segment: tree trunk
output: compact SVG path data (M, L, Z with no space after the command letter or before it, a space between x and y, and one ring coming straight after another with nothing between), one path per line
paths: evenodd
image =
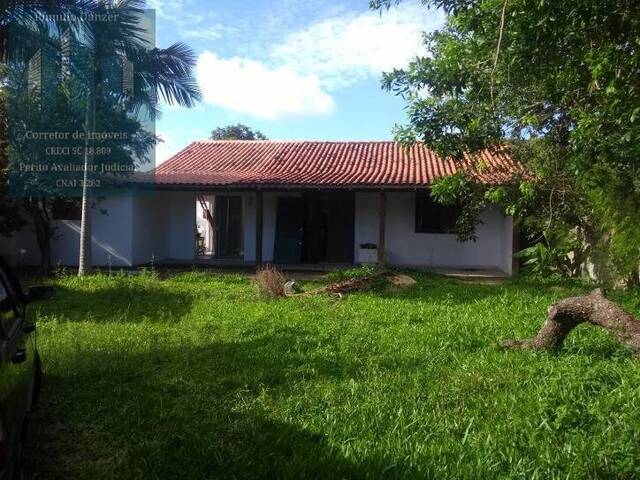
M80 242L78 276L83 276L90 273L91 269L92 249L91 238L92 240L91 225L91 207L88 196L86 180L87 174L85 170L85 184L83 187L83 194L81 206L81 219Z
M619 341L632 350L635 355L640 354L640 323L630 314L611 301L605 298L601 289L596 289L590 295L567 298L551 306L548 311L548 318L536 336L522 340L507 340L501 343L504 348L511 348L524 349L529 348L551 350L560 348L564 340L573 328L582 323L586 322L606 329Z
M89 168L92 163L92 156L90 152L91 143L89 138L95 127L95 108L93 92L89 92L87 96L87 104L85 129L87 134L85 140L84 164L81 213L80 248L78 266L78 276L83 276L91 272L92 262L92 241L91 218L91 208L89 196L90 181L89 172Z

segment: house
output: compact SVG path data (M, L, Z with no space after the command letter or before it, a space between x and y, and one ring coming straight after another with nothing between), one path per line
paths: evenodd
M507 274L512 272L513 221L494 208L483 212L475 241L461 242L451 231L457 217L457 208L438 205L430 198L428 187L434 180L462 169L474 174L483 182L499 184L509 180L519 169L506 152L485 152L458 163L440 158L420 142L406 150L393 141L331 142L307 141L196 141L150 172L130 179L128 193L96 201L93 210L93 261L95 265L129 266L154 263L204 263L234 265L273 263L291 266L303 264L335 265L380 262L403 266L498 270ZM58 232L52 246L52 262L70 265L77 264L79 219L55 219ZM3 247L4 254L19 262L19 246L28 241L23 232Z

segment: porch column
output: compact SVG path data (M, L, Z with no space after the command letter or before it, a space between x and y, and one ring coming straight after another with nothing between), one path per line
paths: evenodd
M379 206L379 229L378 252L378 264L385 264L386 260L385 244L386 228L386 192L383 190L380 191Z
M255 254L256 264L258 267L262 265L262 260L263 220L263 194L262 190L258 187L256 198L256 239L255 246L256 250Z

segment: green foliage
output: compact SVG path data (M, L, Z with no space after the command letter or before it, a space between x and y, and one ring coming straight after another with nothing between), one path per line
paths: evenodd
M459 172L454 175L440 178L434 182L431 188L431 195L439 202L445 205L461 205L461 212L455 226L456 234L461 241L476 240L475 230L480 221L479 216L487 204L483 199L483 190L471 177Z
M324 479L633 478L639 470L638 361L605 331L584 327L572 331L560 353L506 352L496 347L499 340L533 335L545 319L550 302L591 290L581 283L521 280L493 285L454 281L412 271L417 284L412 290L354 293L339 301L330 295L276 300L260 297L257 285L246 277L193 271L166 278L121 274L56 279L57 295L54 301L32 305L45 374L41 403L30 419L26 458L35 478L84 480L121 479L233 478ZM615 298L631 312L640 316L636 296L616 291Z
M20 211L20 203L10 195L9 183L9 143L8 138L9 120L8 116L9 106L9 92L5 85L0 86L0 236L7 237L24 226L25 221ZM0 78L6 78L7 72L7 67L0 64Z
M382 86L407 100L408 125L395 128L399 142L425 141L441 155L460 159L464 153L508 145L513 157L525 164L531 174L500 190L494 185L479 185L484 194L469 195L470 187L463 181L445 188L458 187L457 197L476 203L475 213L482 204L496 204L515 217L531 234L542 232L551 236L572 227L582 243L602 252L604 265L611 265L622 278L637 271L640 263L640 222L635 221L640 203L640 81L640 56L633 54L639 47L640 9L636 3L625 0L604 0L600 2L528 0L423 0L424 6L442 8L448 15L445 27L425 36L426 55L413 61L404 69L385 74ZM395 0L372 0L372 8L393 8ZM460 232L467 238L474 222L466 218Z
M258 130L254 130L246 125L238 123L239 124L222 127L219 127L212 131L210 138L212 140L267 140L267 137L263 133Z
M12 233L20 230L26 224L20 210L20 203L10 195L8 181L9 173L8 169L0 164L0 236L6 237L10 237Z
M514 257L523 259L522 267L525 271L537 277L546 278L550 276L573 276L577 275L580 266L576 264L575 254L581 248L575 244L576 242L566 238L548 238L546 237L529 247L523 249L515 254Z
M32 218L44 269L49 265L49 241L55 232L49 221L51 197L56 195L79 196L83 189L66 188L62 192L56 188L54 174L16 174L18 162L38 164L58 163L73 167L84 164L84 154L49 155L43 142L25 140L25 131L49 132L54 125L57 132L116 132L127 137L124 141L87 142L90 151L107 153L89 155L93 167L100 172L100 164L117 164L122 168L137 166L150 160L150 152L157 140L146 121L159 115L158 99L188 107L195 105L202 95L192 73L197 61L193 51L181 42L162 49L150 46L141 21L145 6L144 0L109 2L89 0L62 0L55 2L5 2L0 10L0 19L3 25L0 46L0 57L4 63L1 70L2 112L0 180L0 234L6 234L21 227L24 222L17 216L19 203L9 197L8 163L14 167L10 193L24 195L22 205ZM34 95L27 81L27 67L35 52L42 52L47 74L40 86L41 95ZM69 34L70 54L63 70L62 62L63 31ZM123 91L123 74L127 64L132 64L131 91ZM54 145L73 149L77 152L85 152L84 140ZM75 180L78 186L83 174L77 168L62 180ZM5 161L6 147L11 144L11 162ZM11 99L10 116L4 104L7 96ZM105 187L111 178L103 175L101 186ZM83 235L91 234L83 228Z
M347 269L337 269L330 272L326 275L327 281L332 282L361 278L372 277L383 273L384 268L376 264L374 265L364 265Z

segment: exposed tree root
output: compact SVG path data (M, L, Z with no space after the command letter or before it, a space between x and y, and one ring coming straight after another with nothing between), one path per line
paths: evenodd
M564 340L573 328L582 323L586 322L603 328L610 332L616 339L632 350L634 354L640 355L640 323L630 314L611 301L605 298L601 289L596 289L590 295L567 298L549 307L548 318L536 336L522 340L506 340L500 344L505 348L525 349L529 348L549 350L559 349L562 345Z

